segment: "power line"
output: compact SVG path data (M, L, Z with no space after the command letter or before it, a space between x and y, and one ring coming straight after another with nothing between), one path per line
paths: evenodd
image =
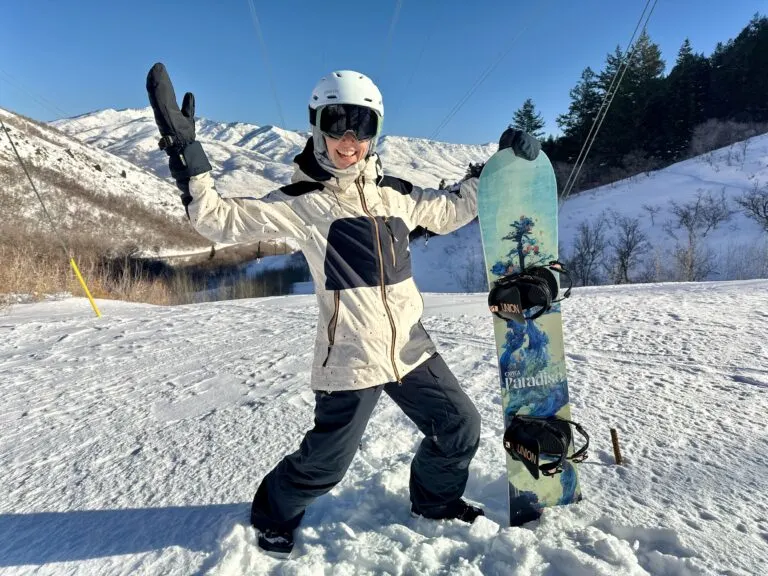
M399 88L401 93L407 96L409 90L413 82L413 80L418 70L424 54L427 48L430 44L435 31L438 29L440 23L439 18L441 13L437 9L437 5L433 6L434 12L434 17L428 33L424 37L419 53L412 62L411 67L411 71L403 87ZM438 4L440 0L436 0Z
M382 58L382 76L386 68L389 53L391 48L395 26L396 26L402 6L402 0L397 0L393 15L391 19L387 37L385 41Z
M2 78L4 81L22 92L42 106L50 111L53 111L64 117L69 117L68 113L57 106L52 102L39 95L32 93L29 89L25 88L22 84L9 73L1 68L0 69L0 73L6 78Z
M286 128L286 124L284 118L282 110L270 64L265 41L263 35L253 0L248 0L253 24L257 34L261 47L262 55L268 78L281 122L281 127Z
M560 200L561 205L569 195L576 183L588 155L595 141L597 134L603 123L615 96L618 92L620 85L637 49L635 38L640 27L644 32L659 0L654 0L647 18L645 16L652 0L647 0L643 10L624 53L623 58L612 79L582 147L575 163L563 189L563 193Z
M48 211L42 198L28 170L21 157L8 129L5 125L4 121L0 117L0 126L7 136L16 157L34 192L37 197L50 224L55 236L59 242L67 258L69 258L70 265L75 273L97 316L100 318L101 314L81 274L73 257L70 256L69 251L58 230L53 219Z
M78 119L74 117L68 112L57 106L55 102L49 100L25 87L21 82L6 71L0 68L0 72L5 78L0 77L3 81L24 93L30 98L45 108L59 116L68 122L73 123L83 133L89 130ZM80 141L80 138L73 135L70 136Z
M530 18L527 23L512 39L506 49L498 56L496 60L485 69L470 88L454 106L432 134L429 138L434 140L439 134L442 129L447 125L485 80L495 69L504 58L510 53L518 39L528 30L534 18Z

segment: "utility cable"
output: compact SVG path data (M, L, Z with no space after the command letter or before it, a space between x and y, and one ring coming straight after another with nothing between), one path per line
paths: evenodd
M69 258L69 262L85 293L97 317L102 316L81 274L73 257L70 257L70 253L57 228L53 219L48 211L42 198L28 170L21 157L8 129L5 125L4 121L0 117L0 125L7 136L14 153L39 201L55 235L61 246L67 258Z
M642 25L642 31L646 30L647 25L656 7L658 0L654 0L651 7L651 0L647 0L645 7L639 19L625 51L623 58L619 65L605 94L599 110L594 119L589 132L563 189L563 193L559 201L561 205L570 194L577 181L589 153L611 105L617 93L637 49L635 37ZM650 5L651 9L646 18L645 15Z
M266 45L262 32L259 20L257 15L255 6L253 0L248 0L253 24L257 34L261 47L262 56L273 95L277 108L282 128L286 128L286 125L279 99L275 81L272 72Z

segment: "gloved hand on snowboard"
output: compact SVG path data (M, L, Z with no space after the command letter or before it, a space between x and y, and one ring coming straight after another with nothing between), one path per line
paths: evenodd
M184 192L188 191L189 178L211 170L211 166L199 142L195 141L195 126L194 122L195 102L194 95L188 92L184 95L181 111L178 106L174 90L166 69L162 63L156 63L150 70L147 77L146 86L149 98L154 114L155 120L162 137L158 146L168 154L170 171L177 184Z
M511 148L516 156L530 161L535 160L540 152L541 144L538 139L520 130L510 127L501 135L499 142L499 150L507 148Z

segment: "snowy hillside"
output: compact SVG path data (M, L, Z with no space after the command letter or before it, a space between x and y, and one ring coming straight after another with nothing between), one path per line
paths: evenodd
M282 563L260 554L248 521L249 504L259 480L286 452L294 450L312 422L313 396L308 386L316 307L313 296L296 296L166 308L102 301L103 319L94 319L84 299L15 306L0 317L0 470L0 574L155 575L219 574L480 575L488 576L763 575L768 561L768 432L768 317L763 309L768 297L768 281L577 289L563 310L573 415L592 435L591 458L579 467L585 501L567 508L548 509L542 519L520 528L508 528L500 402L491 324L483 295L427 295L424 324L483 417L481 448L472 464L466 497L483 505L489 515L472 526L410 517L408 494L409 463L421 435L391 401L383 395L345 480L310 508L297 535L296 558ZM608 428L618 428L627 465L614 466Z
M685 204L694 201L699 193L717 198L722 194L735 214L705 238L702 245L712 251L719 265L710 279L739 279L738 269L752 262L752 271L768 278L768 235L735 204L735 199L745 193L756 189L768 189L768 133L670 166L664 169L574 195L565 202L560 211L560 235L567 252L571 249L582 222L596 223L601 214L611 213L639 219L641 231L646 233L653 249L646 259L667 258L677 243L664 229L666 224L674 219L670 209L670 201ZM685 245L687 238L684 233L678 231L681 245ZM642 266L650 266L652 262L646 262L633 273L642 273Z
M31 165L46 168L66 175L92 190L105 194L118 194L137 199L156 210L173 215L183 215L178 199L178 191L174 186L158 178L141 167L108 152L89 146L61 132L0 109L0 114L8 127L23 160ZM0 166L7 170L19 170L18 162L5 135L0 133ZM27 196L31 195L26 181L19 184ZM50 188L46 193L55 194L57 190Z
M102 233L115 240L138 242L148 246L154 241L169 242L168 235L157 227L169 226L168 221L154 216L168 216L181 227L184 214L176 187L142 168L108 152L85 144L55 129L0 109L0 114L26 166L30 170L49 211L60 228L68 229L75 228L79 233L95 236ZM28 221L34 225L47 226L38 201L30 188L6 135L0 132L0 211L18 221ZM193 245L187 236L185 245ZM201 241L195 245L204 246L207 242Z

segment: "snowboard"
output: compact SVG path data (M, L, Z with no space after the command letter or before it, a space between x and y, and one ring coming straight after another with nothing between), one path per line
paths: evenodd
M478 193L478 211L485 265L489 286L501 277L535 265L545 265L558 258L558 202L555 175L549 160L542 151L534 162L517 158L511 150L505 148L493 155L482 170ZM570 420L570 409L560 305L555 303L550 310L538 318L520 323L504 320L492 315L499 370L499 376L505 431L515 414L537 416L557 416ZM545 507L569 504L581 500L581 492L576 471L572 462L566 460L562 473L552 476L539 475L537 480L521 461L514 458L505 451L509 496L510 526L517 526L538 518ZM573 454L572 441L567 454Z

